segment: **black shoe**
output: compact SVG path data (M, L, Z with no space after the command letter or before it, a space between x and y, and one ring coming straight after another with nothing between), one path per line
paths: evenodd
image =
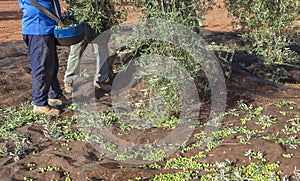
M106 81L102 82L98 83L100 82L96 82L94 85L96 90L99 90L105 92L110 92L112 88L112 85L111 87L110 82L108 78Z

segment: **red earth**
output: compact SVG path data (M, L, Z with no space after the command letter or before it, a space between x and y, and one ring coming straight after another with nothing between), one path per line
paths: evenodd
M277 85L260 76L267 72L272 72L273 67L265 67L258 62L256 57L247 54L243 49L245 43L232 31L231 20L221 0L216 0L216 4L220 4L221 8L215 8L208 13L202 29L208 33L206 41L226 45L232 48L238 48L242 51L237 51L233 58L233 63L223 62L226 76L227 97L227 110L237 108L237 102L242 100L247 104L255 107L264 106L263 114L277 117L279 123L265 130L269 134L276 133L276 131L284 129L284 123L287 118L283 118L279 112L285 111L291 115L299 115L300 109L300 70L285 68L284 70L293 74L288 79L288 83L284 85ZM17 132L29 134L31 140L39 149L38 153L29 153L23 156L19 161L13 162L9 156L0 157L0 180L21 180L25 177L30 177L36 180L64 180L66 176L62 173L68 171L72 180L126 180L138 177L148 180L156 174L163 173L173 173L177 170L141 168L133 164L128 164L102 156L92 147L88 143L75 141L67 143L67 148L63 145L64 141L53 141L45 139L42 125L35 124L22 126ZM19 107L23 103L31 100L31 81L29 59L27 49L22 40L21 29L21 19L22 15L16 0L0 0L0 109L4 110L14 106ZM280 161L280 168L287 177L293 175L295 167L300 168L300 153L299 146L295 149L264 139L251 139L249 144L239 144L237 135L227 137L223 143L209 152L207 157L200 161L204 163L213 163L217 161L232 160L238 165L248 165L251 161L243 154L250 149L263 152L271 164ZM66 66L69 51L69 47L58 47L58 52L60 64L59 79L63 83L63 76ZM27 167L27 163L35 163L36 167L44 167L51 165L61 167L63 171L41 173L36 170L30 171ZM288 106L279 111L275 104L280 101L292 101L296 104L291 111ZM239 118L228 116L223 121L223 126L232 124L239 125ZM126 24L134 24L137 20L139 12L129 14ZM139 139L133 131L125 134L124 139ZM142 139L152 139L159 138L159 135L150 132ZM181 154L188 157L196 154L201 148ZM290 159L282 157L282 153L293 153L294 157ZM246 126L258 129L256 124L251 122ZM100 101L100 105L105 109L110 107ZM196 139L191 139L187 144L195 143ZM208 112L204 110L203 117L207 116ZM121 129L112 130L121 134ZM299 132L294 135L299 141ZM164 166L165 160L157 163ZM195 133L200 132L201 129L196 128ZM4 142L0 137L0 147ZM246 112L240 111L241 116ZM170 158L179 155L173 154ZM239 68L242 63L244 68Z

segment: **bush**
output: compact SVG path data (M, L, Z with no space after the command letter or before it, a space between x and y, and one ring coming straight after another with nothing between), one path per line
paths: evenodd
M142 7L143 11L144 17L151 18L153 17L167 20L171 20L175 22L180 23L191 28L196 31L198 31L199 27L205 19L205 15L215 4L213 0L147 0L149 1L137 0L137 6Z
M299 25L294 24L296 17L299 16L298 9L297 0L273 1L275 0L224 0L224 1L232 15L238 19L233 23L239 24L242 30L248 30L244 33L243 37L252 41L253 45L253 52L262 57L265 64L278 64L291 63L299 60L299 56L288 47L293 44L299 44L299 40L297 37L297 28L299 34Z
M140 0L135 2L136 7L142 9L142 14L141 18L142 22L148 22L149 19L159 19L163 21L181 24L198 33L200 25L202 24L206 12L214 6L213 0L150 0L146 1ZM165 64L170 64L171 61L174 60L195 79L202 70L202 69L198 62L181 47L177 47L169 42L160 40L160 41L149 39L132 38L120 54L121 55L126 55L131 54L131 57L141 57L140 62L138 62L140 69L146 66L142 64L145 59L150 57L145 55L158 55L169 58L164 59ZM162 76L144 76L140 77L144 83L146 83L145 87L149 92L158 94L161 97L163 97L170 110L180 111L180 99L178 93L178 89L173 86L178 84L178 77L169 77L169 80ZM169 40L177 36L168 30L167 23L161 25L164 30L158 35L164 40ZM196 83L199 88L208 90L208 83L206 77L200 79L199 84ZM155 72L161 67L154 64L152 66L147 65L148 69L147 72ZM136 34L147 32L147 26L145 26L145 30L138 29L142 32L133 32ZM170 72L166 71L166 75L174 74L175 70L169 69ZM181 32L175 30L172 32Z

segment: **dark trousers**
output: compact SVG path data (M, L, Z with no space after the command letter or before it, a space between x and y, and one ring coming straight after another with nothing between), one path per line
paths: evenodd
M62 96L62 91L60 87L59 82L57 78L58 70L58 59L54 37L51 33L50 35L23 35L24 41L28 47L30 59L32 80L32 93L33 101L36 106L43 106L48 105L48 98L57 98Z

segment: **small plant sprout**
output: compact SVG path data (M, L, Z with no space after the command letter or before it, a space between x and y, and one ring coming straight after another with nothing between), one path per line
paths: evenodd
M276 123L276 118L272 117L272 115L261 115L255 123L258 124L262 125L263 130L264 129L267 128Z
M21 155L24 155L27 151L31 149L30 145L32 144L28 139L27 137L21 134L13 133L9 138L14 144L14 151L8 153L12 157L14 161L18 161L19 160Z
M252 137L250 134L246 134L245 136L237 136L237 138L238 138L240 143L243 144L249 144L249 142Z
M244 104L244 100L240 100L239 102L238 100L238 107L242 110L249 110L253 109L252 105L248 106L245 102Z
M7 143L3 143L3 145L1 142L0 147L0 157L6 157L4 156L8 155L9 151L8 153L8 148L6 146Z
M295 134L299 133L300 131L300 118L299 115L296 116L293 118L287 121L291 123L291 125L289 129L290 131L291 132Z
M253 108L252 106L243 108L244 109L250 112L245 116L245 117L241 119L242 124L244 125L249 121L256 117L257 116L259 116L262 112L264 108L262 107ZM242 105L244 105L243 103Z
M249 160L253 159L252 158L252 150L250 149L247 151L246 151L244 155L249 157Z
M251 159L253 158L261 160L264 158L265 153L259 152L261 151L256 152L251 150L250 148L248 151L246 151L244 155L247 156L248 156L249 160L253 160Z
M291 137L283 138L278 138L277 143L280 143L284 145L288 145L291 146L289 147L293 149L297 149L297 146L298 148L300 144L300 140L296 137L298 136L289 136Z
M279 109L281 109L286 106L290 106L294 104L295 104L295 102L289 101L280 101L275 104Z
M45 124L43 125L44 127L44 132L43 130L44 136L48 139L53 140L53 139L57 140L62 139L62 135L60 131L60 127L59 129L58 124L57 122L49 121L45 120Z
M295 178L295 180L300 180L300 170L296 169L298 168L296 166L293 173L293 178Z

